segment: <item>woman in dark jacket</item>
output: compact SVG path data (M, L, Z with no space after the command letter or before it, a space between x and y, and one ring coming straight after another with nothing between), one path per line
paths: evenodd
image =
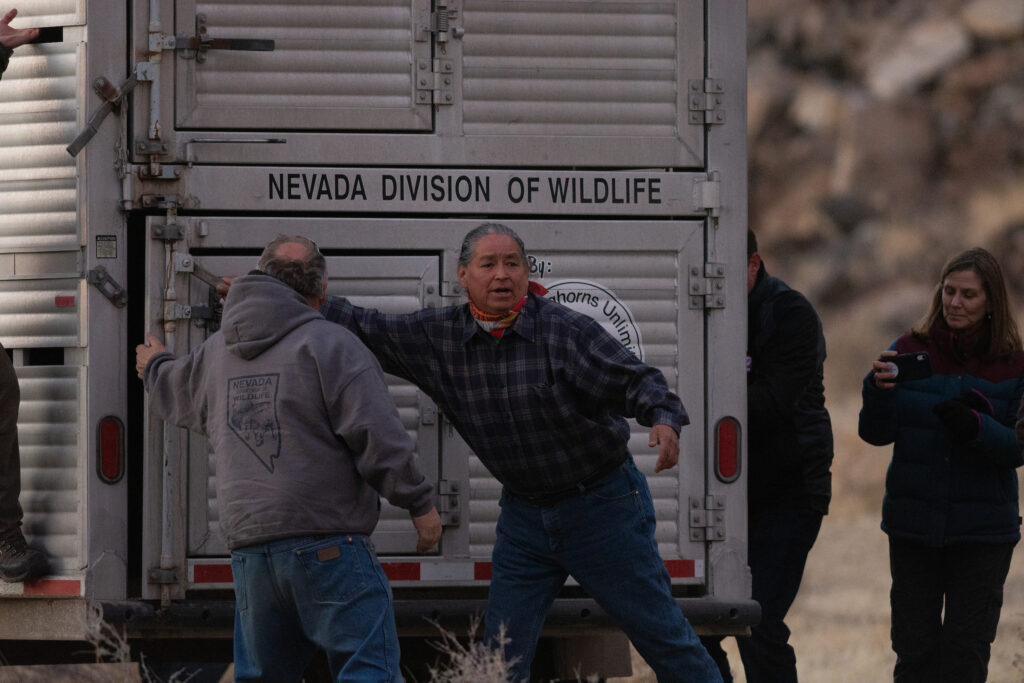
M894 444L882 512L882 529L889 535L891 575L891 640L897 656L893 679L899 683L944 681L962 683L986 680L991 644L995 637L1010 560L1020 532L1016 469L1024 463L1014 430L1024 390L1024 355L1017 326L1009 308L1005 284L999 264L989 252L976 247L953 257L944 267L928 313L915 330L897 339L873 366L864 383L858 434L872 445ZM927 352L933 374L923 379L900 381L888 357L911 352Z

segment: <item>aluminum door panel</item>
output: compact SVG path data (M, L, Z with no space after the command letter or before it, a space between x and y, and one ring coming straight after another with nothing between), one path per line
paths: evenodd
M553 3L536 0L467 0L461 23L463 27L461 74L462 128L468 140L483 138L496 147L508 142L504 163L571 163L595 144L616 164L646 166L669 150L675 159L669 165L702 165L704 126L688 124L688 82L704 78L703 14L699 3L681 3L674 0L649 1L591 0Z
M296 2L244 2L237 0L190 0L177 3L176 35L196 35L198 20L211 38L241 38L274 40L274 51L243 51L212 49L199 54L176 50L176 125L179 129L340 130L431 130L433 119L430 104L416 104L416 62L430 59L430 41L416 41L418 27L429 3L425 0L362 0L340 4L327 4L304 0Z

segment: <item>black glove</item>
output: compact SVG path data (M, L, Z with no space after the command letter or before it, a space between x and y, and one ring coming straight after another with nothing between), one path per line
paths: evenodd
M936 404L933 410L955 443L965 443L976 438L980 431L980 419L978 414L966 405L964 401L957 399L952 399Z
M979 413L991 416L993 415L993 408L991 403L982 393L975 389L964 391L958 398L952 399L961 402L969 408Z

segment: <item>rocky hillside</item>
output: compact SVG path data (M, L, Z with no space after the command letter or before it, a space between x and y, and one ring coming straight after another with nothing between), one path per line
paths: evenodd
M868 359L923 314L940 267L951 253L978 244L999 254L1018 301L1024 305L1024 0L749 0L749 74L750 218L770 270L806 293L819 307L825 320L835 380L847 387L864 373Z

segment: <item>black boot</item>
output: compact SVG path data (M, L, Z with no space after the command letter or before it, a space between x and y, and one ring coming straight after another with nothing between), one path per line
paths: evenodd
M28 547L24 537L19 528L0 535L0 579L8 583L21 582L34 579L49 573L50 569L48 557L41 551Z

